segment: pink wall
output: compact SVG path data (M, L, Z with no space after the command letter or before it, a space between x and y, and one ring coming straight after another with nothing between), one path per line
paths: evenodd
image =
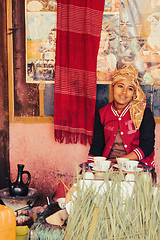
M17 173L17 164L21 163L25 165L24 170L28 170L31 174L31 182L30 186L40 190L44 194L48 196L52 196L55 188L61 179L69 183L72 181L73 177L76 173L76 168L77 162L81 163L86 161L89 147L84 146L80 144L61 144L54 141L54 125L50 123L40 124L18 124L10 123L10 163L11 177L12 181L16 179Z
M29 171L32 177L30 186L39 189L44 195L51 196L54 192L55 188L59 182L60 178L67 182L72 182L73 177L76 173L76 162L81 163L86 161L89 148L89 146L84 146L80 144L60 144L54 141L54 125L50 123L40 124L19 124L10 123L10 157L11 177L12 181L16 179L17 173L17 164L22 162L25 166L24 169ZM160 147L160 125L156 125L156 143L155 147L156 153L155 159L156 165L156 171L160 173Z

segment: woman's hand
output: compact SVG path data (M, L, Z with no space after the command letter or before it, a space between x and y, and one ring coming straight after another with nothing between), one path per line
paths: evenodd
M136 154L134 153L136 152L131 152L123 156L118 157L121 158L127 158L131 160L138 160L138 158ZM117 159L115 158L113 159L107 159L109 160L113 163L117 163Z
M135 151L134 153L133 151L123 156L120 157L125 158L127 158L131 160L139 160L136 154L135 155Z

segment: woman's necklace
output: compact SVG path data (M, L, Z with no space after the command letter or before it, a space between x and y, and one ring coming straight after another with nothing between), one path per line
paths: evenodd
M125 108L124 107L122 108L118 108L116 107L117 110L121 110Z

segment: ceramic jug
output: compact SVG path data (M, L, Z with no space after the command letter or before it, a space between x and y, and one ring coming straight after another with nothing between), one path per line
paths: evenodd
M24 165L22 164L18 164L17 167L18 167L18 171L17 180L13 183L12 184L10 178L7 178L9 186L9 189L10 195L15 197L16 196L27 196L28 192L28 187L30 183L31 177L30 173L27 171L23 171ZM27 174L28 175L28 179L26 183L23 182L22 176L23 174Z

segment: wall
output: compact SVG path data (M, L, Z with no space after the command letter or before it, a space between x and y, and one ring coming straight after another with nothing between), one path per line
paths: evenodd
M44 194L47 196L52 196L55 188L59 182L59 178L70 183L76 173L76 169L77 163L81 163L86 161L88 152L89 146L84 146L80 144L61 144L54 141L54 125L50 123L40 124L20 124L10 123L10 165L11 177L12 181L16 179L17 173L17 164L21 163L25 165L24 169L29 171L31 174L31 182L30 186L40 190Z
M10 126L10 159L11 177L12 181L16 179L17 173L17 164L22 162L25 166L25 170L28 170L31 174L32 177L30 186L39 189L45 196L52 196L57 185L61 179L69 183L72 181L73 177L76 173L76 168L77 162L81 163L86 161L89 148L89 146L84 146L80 144L60 144L54 141L54 125L50 123L40 124L16 124L12 123ZM156 154L155 158L156 164L156 171L160 173L160 147L160 125L157 124L156 129L156 142L155 146Z

